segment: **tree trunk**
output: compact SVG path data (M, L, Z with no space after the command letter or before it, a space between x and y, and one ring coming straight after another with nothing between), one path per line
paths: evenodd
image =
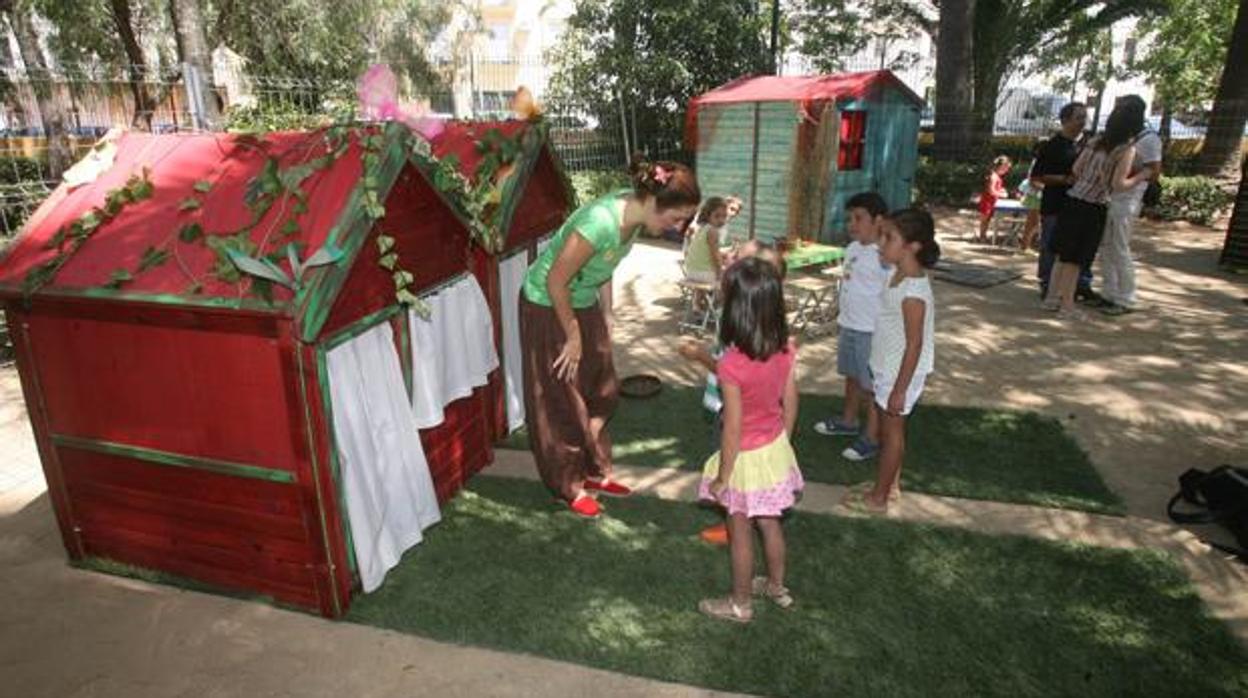
M1246 123L1248 119L1248 81L1243 74L1244 66L1248 65L1248 0L1241 0L1228 51L1201 153L1196 166L1197 173L1232 181L1240 174L1242 142Z
M771 15L770 38L770 74L778 76L780 67L779 48L780 0L772 0Z
M1160 120L1158 134L1165 146L1169 146L1171 140L1172 134L1173 111L1168 100L1162 102L1162 112Z
M154 107L149 96L146 81L146 65L143 53L133 28L129 0L109 0L111 13L129 63L128 71L130 79L129 84L135 103L135 112L132 127L145 126L147 130L151 130Z
M979 80L978 74L974 90L974 111L971 123L971 131L964 158L980 160L991 147L998 101L1000 94L1000 84L1002 79L1000 74L989 75L990 71L985 70L984 80Z
M63 172L73 163L73 154L66 131L66 115L61 101L56 93L50 72L39 44L38 35L25 9L14 7L8 15L36 100L47 144L48 180L59 181Z
M1106 86L1102 85L1097 89L1096 98L1093 111L1093 116L1090 133L1094 136L1098 133L1101 121L1101 117L1104 101Z
M975 0L944 0L940 10L937 51L934 145L933 153L936 160L963 160L969 158L973 118L974 93L972 77L973 53L973 23Z
M1076 99L1076 97L1082 64L1083 56L1079 55L1076 59L1071 85L1070 93L1068 101L1073 103Z
M0 77L0 89L3 93L3 101L10 114L16 117L17 122L23 124L29 123L29 117L19 96L17 88L7 76L18 74L18 63L4 32L0 29L0 34L5 35L5 40L0 49L0 60L3 64L3 73ZM8 9L0 9L0 12L7 14ZM0 22L2 22L3 15L0 15Z
M199 83L203 97L203 125L207 128L214 128L220 121L220 113L215 93L211 88L212 78L211 56L206 39L203 19L198 0L171 0L170 7L181 52L179 57L183 63L191 65L198 74ZM194 78L184 72L183 78L186 82Z

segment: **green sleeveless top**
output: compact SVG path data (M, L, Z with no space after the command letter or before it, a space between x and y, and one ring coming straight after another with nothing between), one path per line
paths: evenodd
M712 227L706 223L698 226L689 241L684 260L685 270L689 272L714 272L714 267L710 249L707 243L708 234Z
M610 279L619 263L631 250L635 236L635 231L628 235L626 241L621 242L621 199L630 193L625 189L610 193L583 206L573 213L555 234L546 249L529 268L525 277L523 291L526 299L533 303L549 307L553 305L547 289L548 276L569 235L576 232L592 245L595 251L569 283L572 308L581 309L592 307L597 301L599 288Z

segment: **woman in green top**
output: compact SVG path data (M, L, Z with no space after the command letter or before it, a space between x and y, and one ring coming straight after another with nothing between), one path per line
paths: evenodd
M627 496L632 490L611 479L611 443L606 427L616 404L618 386L613 366L610 333L612 313L611 279L617 265L631 249L636 237L643 228L656 235L670 229L681 229L694 214L701 197L695 177L689 168L673 162L646 163L635 158L631 169L633 189L614 192L578 208L555 234L549 246L530 267L526 275L520 301L526 419L530 445L545 485L565 499L576 514L595 518L601 509L586 490L614 496Z

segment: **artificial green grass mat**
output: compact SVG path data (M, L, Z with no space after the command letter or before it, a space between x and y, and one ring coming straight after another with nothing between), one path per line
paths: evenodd
M902 488L932 494L1115 514L1126 512L1121 500L1108 489L1083 450L1064 430L1058 420L1031 412L941 406L919 404L907 422L907 448L903 470ZM610 426L616 462L631 465L699 469L712 451L711 427L701 403L702 389L667 385L655 398L638 400L622 399ZM794 445L806 480L840 485L875 479L875 460L855 463L840 456L854 438L821 436L810 428L815 421L841 413L841 398L803 393ZM517 431L504 445L511 448L528 449L527 435Z
M727 551L701 543L696 534L718 516L695 505L643 497L606 501L607 515L595 523L579 520L554 503L540 483L480 476L445 509L443 522L428 531L424 543L411 550L378 591L357 598L348 619L441 640L532 654L630 674L718 689L781 696L972 696L1248 696L1248 655L1220 622L1209 617L1180 569L1162 553L1092 548L875 519L850 519L799 512L786 521L790 586L798 604L790 612L756 601L754 623L746 626L705 618L695 610L699 598L726 593L730 583Z

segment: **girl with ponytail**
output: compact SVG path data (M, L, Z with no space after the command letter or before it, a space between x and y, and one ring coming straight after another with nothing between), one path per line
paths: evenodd
M681 230L694 215L701 198L696 179L689 168L674 162L649 162L635 155L629 169L633 187L610 193L577 209L553 236L551 243L527 271L519 301L522 342L526 421L530 443L542 481L580 517L595 518L602 508L591 495L628 496L630 488L612 479L611 443L606 427L617 403L618 385L613 366L611 342L612 308L611 281L615 268L629 252L642 229L656 235L671 229Z
M927 270L939 260L940 250L935 240L933 219L927 212L911 208L888 214L881 225L880 261L895 267L895 271L884 292L872 339L869 365L874 383L875 409L879 415L881 440L876 482L853 488L843 503L851 508L870 513L883 513L900 495L900 476L905 446L905 421L922 393L927 375L934 369L934 300Z

